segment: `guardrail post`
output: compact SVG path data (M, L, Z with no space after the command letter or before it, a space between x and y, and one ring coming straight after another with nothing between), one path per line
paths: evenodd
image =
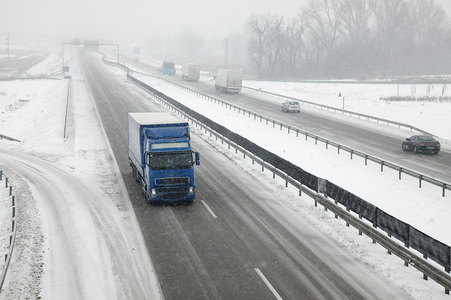
M325 147L326 145L326 149L328 149L328 142L330 141L326 140Z
M381 161L381 172L383 172L384 161Z
M400 166L399 171L399 180L401 180L402 169Z
M340 154L340 150L341 146L339 144L337 147L337 153Z
M422 186L422 179L423 175L419 175L419 188L423 187Z
M442 188L442 197L445 197L445 193L446 185L447 184L443 183Z
M367 165L368 155L365 155L365 165Z
M351 150L350 153L350 158L352 161L353 157L353 154L354 150Z
M424 280L428 280L428 278L427 274L423 273L423 278ZM423 258L427 260L427 255L425 252L423 255Z

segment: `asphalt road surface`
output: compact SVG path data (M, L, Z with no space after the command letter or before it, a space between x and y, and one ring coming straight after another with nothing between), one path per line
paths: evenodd
M301 218L294 210L278 200L277 194L248 174L197 136L192 135L193 149L201 153L201 165L195 167L196 185L196 199L192 205L166 206L153 206L147 203L141 194L140 188L132 177L127 155L127 112L163 110L159 106L141 96L122 80L104 68L98 60L87 54L81 60L87 82L95 99L96 106L124 180L134 208L164 295L165 299L391 299L400 299L409 297L373 270L356 259L349 252Z
M279 104L274 103L274 97L243 89L240 94L223 94L215 91L214 86L200 82L191 82L183 81L180 75L164 77L168 80L186 86L205 94L261 114L277 120L281 120L285 123L350 147L363 152L394 163L445 182L451 183L451 154L449 150L442 147L440 155L418 154L403 151L401 147L403 140L414 133L401 137L395 134L396 130L392 128L392 132L388 131L382 131L369 127L362 121L360 126L349 122L349 117L344 117L331 113L325 116L323 112L319 113L304 109L302 104L300 113L285 113L281 111L282 99ZM122 58L127 64L139 66L144 72L161 77L161 72L157 71L154 67L122 56Z

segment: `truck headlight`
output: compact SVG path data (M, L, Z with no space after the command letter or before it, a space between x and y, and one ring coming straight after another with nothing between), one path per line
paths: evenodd
M194 187L190 186L192 187L189 187L189 195L195 194L194 193Z
M157 194L155 189L151 189L151 197L157 197Z

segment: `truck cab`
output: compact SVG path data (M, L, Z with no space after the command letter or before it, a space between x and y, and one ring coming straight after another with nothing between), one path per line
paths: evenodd
M190 135L188 124L167 113L150 113L144 114L134 113L129 115L129 159L133 174L136 181L141 183L142 191L146 198L150 202L170 202L179 201L192 202L195 198L194 165L200 165L200 154L191 150Z

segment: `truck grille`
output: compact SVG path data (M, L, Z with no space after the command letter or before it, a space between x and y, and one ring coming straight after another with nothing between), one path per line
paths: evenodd
M158 185L188 185L190 180L189 181L189 177L180 177L178 178L159 178L155 179L155 184Z
M170 200L181 199L185 198L188 192L188 188L184 187L180 187L174 188L166 187L164 188L159 188L158 191L159 196L161 199Z

